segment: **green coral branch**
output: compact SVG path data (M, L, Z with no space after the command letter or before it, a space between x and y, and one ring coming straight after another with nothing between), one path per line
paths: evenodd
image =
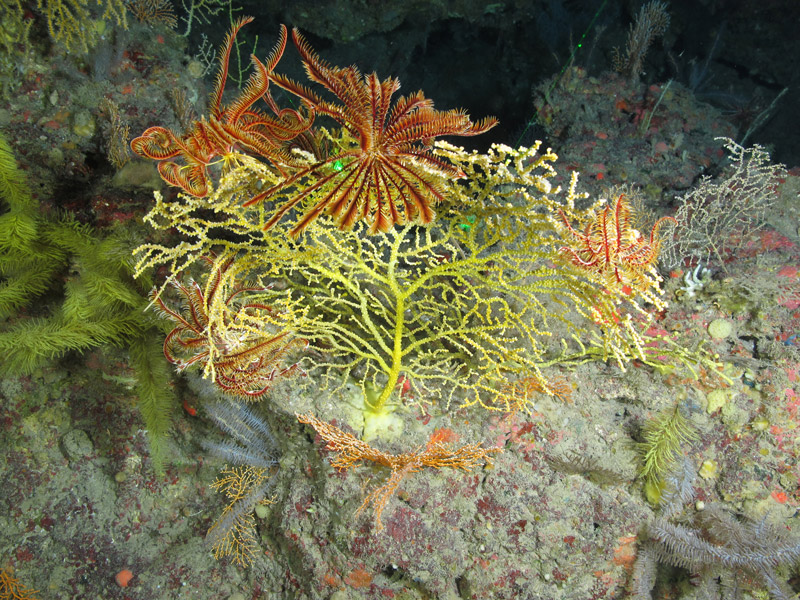
M706 350L701 342L693 349L683 346L667 336L655 336L641 335L638 345L630 345L618 349L624 354L621 366L623 371L627 363L635 360L661 373L668 372L677 367L686 368L695 380L700 380L699 369L703 368L731 386L734 382L724 371L724 364L718 361L719 356ZM567 344L566 340L562 340L562 352L555 357L538 363L538 368L543 369L557 365L566 366L575 366L591 362L607 360L608 354L604 347L604 340L595 332L591 332L586 342L574 335L572 340L577 349L575 350Z

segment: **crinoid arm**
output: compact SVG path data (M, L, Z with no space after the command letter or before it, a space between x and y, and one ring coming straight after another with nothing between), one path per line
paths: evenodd
M209 99L210 109L212 116L219 117L222 111L222 98L227 81L229 68L230 56L237 36L242 27L252 22L255 18L248 16L243 16L236 20L226 37L218 53L220 68L215 78L215 84ZM285 40L286 34L285 29L282 25L282 36L285 44Z
M243 17L236 21L219 51L219 68L210 100L209 116L195 121L188 133L179 135L163 127L151 127L131 142L131 148L136 154L159 162L158 169L161 176L169 185L179 187L194 197L205 197L214 186L207 167L221 162L223 174L231 169L230 157L238 153L247 153L264 161L282 176L287 177L293 169L301 167L286 147L287 143L310 128L314 120L314 112L279 108L269 92L270 75L283 54L287 40L287 29L281 25L279 37L271 53L263 63L255 56L251 56L253 71L239 96L228 105L223 104L223 96L229 73L229 63L236 36L243 26L251 22L253 17ZM274 115L269 115L255 107L258 101L263 101Z
M154 307L163 316L176 325L167 335L164 344L164 356L181 371L202 365L203 373L224 393L247 400L255 400L267 393L276 381L283 378L304 374L298 363L288 360L290 356L305 349L308 342L276 324L281 318L273 308L258 300L258 295L268 290L264 287L248 285L236 281L240 266L234 264L233 256L205 256L201 259L210 269L203 286L192 280L187 283L173 281L172 286L182 298L182 310L173 309L154 291L151 295Z

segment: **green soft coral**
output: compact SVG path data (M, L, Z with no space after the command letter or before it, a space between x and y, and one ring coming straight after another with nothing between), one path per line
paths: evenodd
M149 433L152 460L157 471L162 470L164 441L169 428L171 408L175 403L169 386L170 374L161 351L163 335L154 317L146 315L148 281L137 282L132 278L131 251L136 242L129 233L120 229L105 237L67 214L53 219L43 216L32 196L24 176L17 166L7 141L0 134L0 197L7 211L0 216L0 318L14 317L20 309L30 306L48 291L60 291L60 301L48 299L44 304L48 310L46 316L31 318L18 317L0 329L0 374L26 374L72 351L81 351L108 344L128 347L137 376L140 409Z

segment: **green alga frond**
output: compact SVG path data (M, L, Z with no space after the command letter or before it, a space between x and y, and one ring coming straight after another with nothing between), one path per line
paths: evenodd
M0 251L0 301L0 318L6 318L51 287L57 278L58 273L66 266L67 258L65 254L59 253L55 256L50 256L46 253L30 253L26 256L13 252L4 253Z
M642 461L642 465L639 474L645 481L650 496L657 499L660 495L660 490L663 486L661 482L673 467L677 458L681 456L683 447L697 439L697 431L695 427L684 415L679 401L675 406L662 412L645 424L642 433L644 441L638 444L638 448Z
M31 319L22 321L0 332L0 354L4 356L0 372L5 373L27 374L46 363L61 356L70 351L82 351L108 343L120 344L124 340L138 332L139 326L134 315L118 316L107 315L103 316L94 315L93 321L84 322L68 319L60 311L47 319Z
M0 196L11 212L26 213L32 213L36 206L31 194L26 178L17 165L12 151L4 136L0 134Z
M52 285L57 273L66 265L68 253L66 249L50 242L47 238L48 232L52 229L51 224L38 214L38 204L32 197L26 178L17 165L8 142L0 134L0 202L4 211L0 216L0 310L0 317L7 317L39 295Z
M39 231L39 223L36 213L37 206L33 199L26 179L22 171L18 168L11 149L5 138L0 134L0 201L6 210L0 217L0 253L15 253L13 262L23 258L30 245L36 241ZM4 270L0 264L0 273Z
M72 351L80 352L108 344L129 347L139 381L140 405L148 430L156 467L160 469L160 452L169 423L169 407L173 400L169 385L169 370L160 350L163 339L152 317L143 313L148 303L144 287L150 285L146 278L137 281L132 278L131 248L135 244L129 234L121 229L101 238L94 229L65 214L53 219L41 215L5 141L0 135L0 197L8 210L0 218L0 317L11 316L49 289L61 291L62 299L37 307L42 317L13 319L0 328L0 374L26 374Z

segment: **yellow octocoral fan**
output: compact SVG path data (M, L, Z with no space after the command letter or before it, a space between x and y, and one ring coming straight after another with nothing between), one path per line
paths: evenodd
M315 353L306 357L307 371L323 372L324 384L339 389L353 379L363 390L365 418L378 421L391 410L390 401L402 376L414 398L490 406L500 386L510 377L534 377L545 394L556 393L540 370L546 365L576 359L613 359L621 366L632 359L646 360L642 334L650 315L619 287L605 292L598 283L561 259L563 242L553 224L558 207L575 223L586 216L572 207L579 197L574 176L565 190L551 185L556 154L535 147L515 149L497 145L485 154L472 153L438 142L435 155L457 166L467 177L447 187L447 202L439 206L439 219L425 228L410 223L392 228L383 235L369 236L365 223L341 232L325 216L307 225L302 245L263 229L270 212L263 204L246 205L259 187L274 185L274 171L253 157L237 154L235 167L221 177L220 185L203 198L182 194L171 202L158 195L156 205L146 219L158 229L176 227L186 240L173 247L148 244L137 249L138 270L165 263L176 274L215 250L235 257L236 269L253 277L253 284L264 289L263 302L275 308L294 335L308 340ZM547 341L558 330L565 341L574 339L580 347L544 362Z

